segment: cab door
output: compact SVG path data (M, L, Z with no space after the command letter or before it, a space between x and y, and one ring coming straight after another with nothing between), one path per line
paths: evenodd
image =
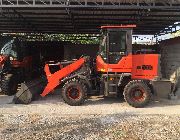
M125 31L109 31L108 34L107 50L107 54L108 64L118 64L118 63L122 58L122 57L126 55L126 48L127 48L126 44L127 32Z

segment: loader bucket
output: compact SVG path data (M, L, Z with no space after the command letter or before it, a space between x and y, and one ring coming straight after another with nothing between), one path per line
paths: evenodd
M47 83L46 77L45 79L44 77L42 78L36 79L28 82L22 83L21 82L21 87L20 89L15 95L13 99L13 103L18 104L28 104L32 102L32 101L37 99L39 97Z

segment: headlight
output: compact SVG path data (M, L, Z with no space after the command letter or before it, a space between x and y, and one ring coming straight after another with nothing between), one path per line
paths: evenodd
M13 57L10 57L11 62L13 59L14 61Z
M105 72L107 70L103 69L100 69L101 72Z
M10 57L11 62L13 60L17 60L17 58Z

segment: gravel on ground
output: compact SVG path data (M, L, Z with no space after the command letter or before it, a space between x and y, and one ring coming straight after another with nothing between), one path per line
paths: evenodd
M55 94L56 95L50 95L37 101L32 102L32 104L26 105L21 105L11 104L12 96L10 97L4 95L0 95L0 140L20 140L24 139L63 140L107 140L111 139L124 140L137 140L141 139L154 140L170 139L175 140L180 140L180 100L166 100L154 101L148 106L144 108L135 108L131 107L121 99L116 98L112 98L92 97L87 100L84 105L80 106L73 107L68 105L64 103L59 95Z

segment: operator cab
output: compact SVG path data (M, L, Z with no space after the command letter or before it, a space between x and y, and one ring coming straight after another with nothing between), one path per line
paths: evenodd
M99 48L99 53L102 58L103 59L105 63L112 64L116 64L120 61L122 57L132 53L132 28L136 27L136 25L123 25L119 26L101 26L102 35L101 38L101 42Z
M0 52L1 57L2 56L6 56L10 58L10 60L14 60L23 61L23 58L26 56L28 56L30 51L29 48L28 48L26 43L17 39L14 39L10 41L3 46Z
M9 56L12 52L12 48L14 40L12 40L10 41L3 46L1 50L0 54L3 55Z

